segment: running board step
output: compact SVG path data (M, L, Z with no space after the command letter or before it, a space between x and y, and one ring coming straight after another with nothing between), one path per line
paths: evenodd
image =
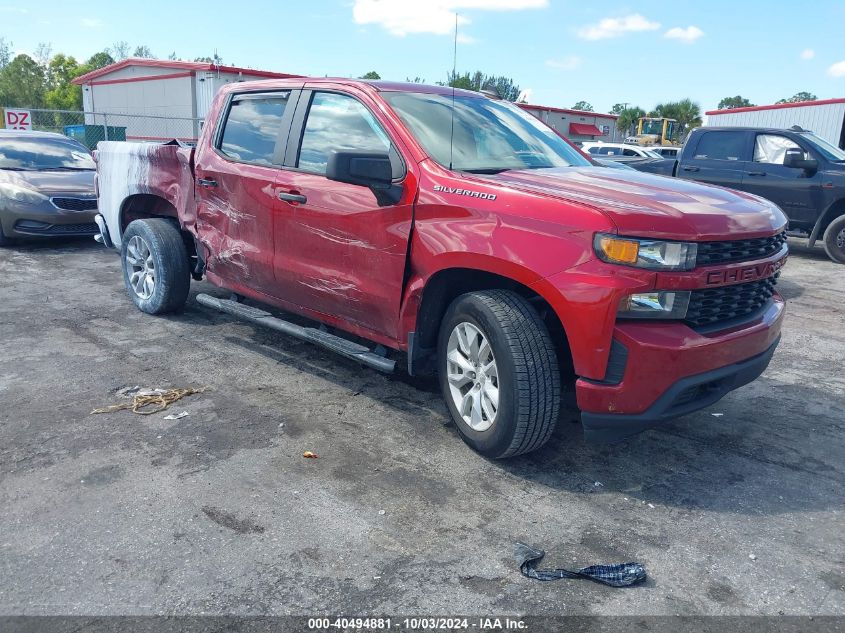
M304 327L278 318L266 311L229 300L221 299L204 294L198 294L196 300L200 304L232 315L240 319L270 328L304 341L312 343L377 370L387 373L393 372L396 362L378 354L366 347L316 328Z

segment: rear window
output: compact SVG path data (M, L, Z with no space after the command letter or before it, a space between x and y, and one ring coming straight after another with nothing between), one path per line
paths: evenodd
M281 93L254 95L237 95L232 100L221 138L219 148L222 153L236 160L265 165L272 165L280 162L275 155L283 116L290 93Z
M732 161L747 160L744 155L746 150L746 134L742 132L710 132L702 134L695 151L694 159L703 160L728 160Z

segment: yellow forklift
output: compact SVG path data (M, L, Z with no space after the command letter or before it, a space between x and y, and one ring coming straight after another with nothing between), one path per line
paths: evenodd
M670 145L677 144L672 140L677 124L677 120L673 119L656 117L642 117L638 119L637 134L626 139L626 143L636 144L641 146L660 145Z

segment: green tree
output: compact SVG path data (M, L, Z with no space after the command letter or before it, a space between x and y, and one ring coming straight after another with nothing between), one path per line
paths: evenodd
M668 118L674 119L678 122L673 135L673 139L681 139L685 138L687 132L693 128L698 127L702 125L700 106L688 98L673 102L658 104L649 116Z
M151 50L148 46L144 45L138 45L134 50L132 56L138 58L155 58Z
M17 56L0 71L0 102L3 106L18 107L40 108L44 105L45 85L45 74L44 69L28 55L22 54Z
M723 98L718 104L717 109L721 110L726 109L732 109L746 107L752 107L756 104L752 103L747 99L739 95L736 96Z
M414 78L406 77L406 82L409 83L413 83L422 84L426 83L424 78L420 78L419 76L415 76Z
M628 103L616 103L609 112L612 114L619 115L628 107Z
M8 41L3 37L0 37L0 69L6 66L11 60L11 50L13 46L12 42Z
M129 56L129 44L125 41L121 40L114 43L111 47L106 50L115 61L121 61Z
M82 67L84 70L82 74L95 70L96 70L115 63L115 60L108 51L108 49L104 50L104 51L96 53L89 58Z
M613 114L618 114L617 125L617 129L627 135L634 134L639 118L643 117L647 114L643 109L638 106L628 107L624 106Z
M52 57L47 68L46 79L45 105L50 109L71 110L78 110L82 108L82 94L81 87L73 84L71 80L82 74L83 67L71 56L66 56L60 53Z
M216 51L213 56L196 57L193 61L196 62L200 62L218 65L220 65L223 63L223 59L218 55Z
M817 95L804 91L797 93L791 97L787 99L782 99L776 102L777 104L788 103L795 103L809 101L813 101L817 100Z
M444 83L438 81L439 85L445 85L457 88L475 91L486 90L495 90L501 98L512 102L516 101L520 94L520 88L511 78L504 76L500 76L486 75L480 71L462 73L458 73L450 71L447 76L447 81Z
M380 80L381 76L375 71L370 71L360 77L360 79L371 80Z
M574 110L589 112L593 112L593 106L589 103L583 100L578 102L571 108Z

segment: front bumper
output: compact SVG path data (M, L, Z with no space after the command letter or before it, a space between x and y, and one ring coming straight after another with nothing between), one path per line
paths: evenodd
M11 238L53 237L60 236L92 236L99 232L94 221L96 210L77 211L61 210L52 207L48 201L41 205L16 205L10 204L0 207L0 222L4 236Z
M776 294L764 312L753 321L713 334L700 333L681 323L618 322L614 329L614 339L625 351L624 363L612 380L597 381L580 378L576 384L577 398L587 439L595 441L614 441L623 439L668 420L711 405L729 392L754 380L765 370L779 341L784 309L783 299Z

